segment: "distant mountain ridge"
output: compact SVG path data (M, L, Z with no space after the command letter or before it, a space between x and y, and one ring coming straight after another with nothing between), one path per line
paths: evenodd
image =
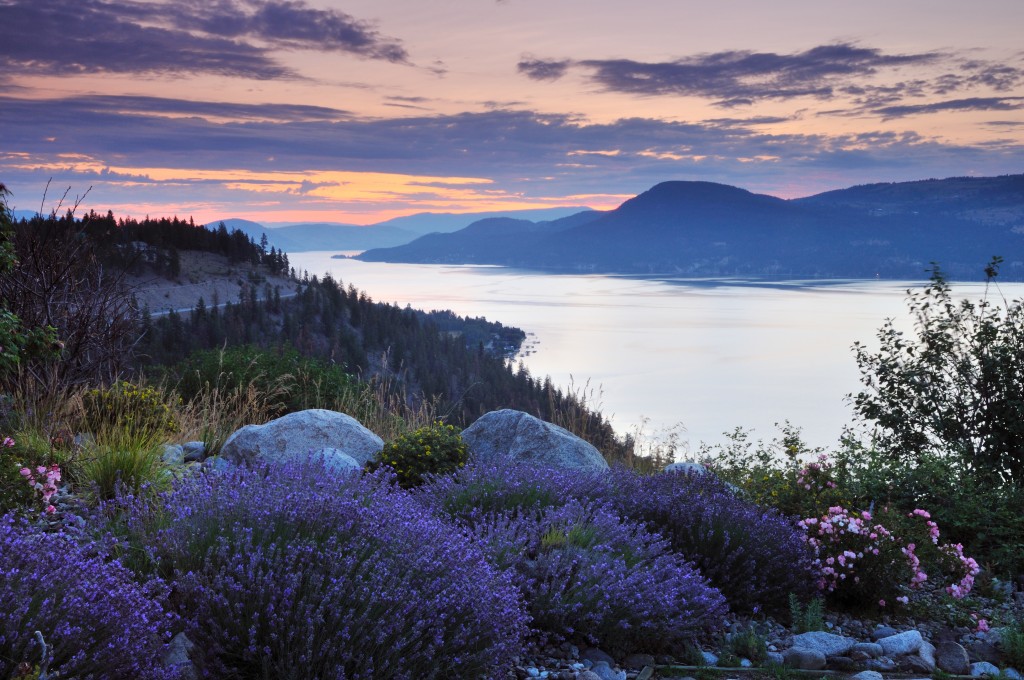
M1024 174L991 178L961 178L858 186L799 199L786 200L712 182L669 181L657 185L608 212L590 212L528 226L521 221L476 223L452 234L435 234L398 247L366 251L358 259L387 262L487 264L566 272L673 275L691 277L740 276L782 278L858 278L921 279L933 260L953 279L978 279L992 255L1004 256L1003 276L1024 280Z
M589 209L581 207L559 207L555 208L510 211L463 213L421 213L392 219L366 226L338 223L275 223L265 224L238 218L228 218L207 223L207 227L216 228L222 221L229 229L239 229L258 242L266 234L269 245L290 253L319 250L357 251L401 245L432 232L446 233L459 230L476 221L484 219L509 218L554 219Z

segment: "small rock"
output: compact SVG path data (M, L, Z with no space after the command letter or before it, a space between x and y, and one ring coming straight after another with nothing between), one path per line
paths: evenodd
M1002 670L1002 674L1003 678L1007 678L1010 680L1024 680L1024 676L1020 672L1013 668L1007 668Z
M936 651L936 647L926 640L924 640L921 645L918 651L918 656L922 661L927 669L927 673L930 675L936 670L936 659L935 655Z
M652 666L645 666L636 676L635 680L649 680L652 678L654 670Z
M626 669L633 670L641 670L645 667L655 665L655 661L653 656L648 654L631 654L624 659L622 664Z
M882 656L884 652L883 651L882 646L876 643L857 643L851 648L851 653L857 653L866 654L868 658L877 658Z
M876 627L872 633L872 637L875 641L898 634L897 630L889 626L881 625Z
M753 667L753 663L748 659L744 658L740 658L740 667L745 668L749 668Z
M899 656L916 653L920 649L923 639L919 631L915 630L909 630L899 634L884 637L879 639L878 642L881 646L884 654L888 656Z
M866 670L856 674L852 676L852 680L883 680L883 676L879 672L870 670Z
M595 665L599 662L604 662L611 666L615 666L615 661L609 654L598 648L587 648L582 651L580 657L581 659L590 661L592 665Z
M815 650L826 656L834 656L844 654L851 650L856 643L854 639L826 632L816 631L799 634L793 637L792 647Z
M597 661L594 665L590 672L596 675L603 680L626 680L626 672L621 670L615 671L606 661Z
M588 670L584 670L577 675L577 680L602 680L599 676Z
M165 667L177 670L182 680L196 680L198 675L190 657L191 652L195 645L184 633L177 633L168 645L163 661Z
M783 657L785 665L796 669L805 670L820 670L826 668L826 656L821 652L816 650L798 647L794 647L784 652Z
M854 650L849 653L850 658L856 662L863 662L873 658L871 655L862 651Z
M167 444L163 446L161 459L164 464L170 466L178 466L184 464L185 461L182 446L177 444Z
M201 441L191 441L182 445L184 460L188 462L202 461L206 454L206 445Z
M873 670L885 673L894 671L897 667L896 663L893 660L885 657L874 659L870 659L864 664L868 670Z
M845 656L833 656L831 657L827 657L827 664L830 669L845 671L849 671L854 669L857 667L857 663L853 658Z
M778 652L774 651L770 651L766 654L765 665L784 665L784 658L782 654Z
M969 668L969 674L973 677L977 677L988 676L994 678L999 675L999 669L993 663L983 661L981 662L972 663Z
M937 667L945 672L957 675L964 675L968 674L970 666L970 661L966 650L959 644L955 642L941 642L936 646L935 658Z
M717 666L719 659L719 657L713 653L705 651L701 651L702 656L704 665L709 666Z
M929 675L934 671L934 666L930 666L921 656L912 654L902 657L899 661L898 666L901 671L911 673L919 673Z

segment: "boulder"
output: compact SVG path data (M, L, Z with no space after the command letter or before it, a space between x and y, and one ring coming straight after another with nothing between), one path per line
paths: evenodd
M668 465L662 471L666 473L681 473L699 476L709 474L707 468L700 464L691 461L685 462L675 462Z
M898 634L899 631L887 625L878 625L872 633L872 637L875 641Z
M918 630L909 630L907 631L878 639L878 643L882 648L884 655L892 657L913 654L919 651L923 642L923 638Z
M967 652L964 647L955 642L940 642L936 647L935 658L937 667L943 671L955 675L965 675L969 673L970 661Z
M882 674L876 671L867 670L856 674L852 676L852 680L883 680Z
M916 656L923 662L924 667L929 675L935 671L937 665L936 658L936 647L926 640L923 640Z
M164 444L162 450L161 459L164 464L170 466L179 466L184 464L185 460L182 446L178 444Z
M353 460L357 468L374 458L383 449L383 440L346 414L322 409L311 409L288 414L263 425L248 425L233 433L222 447L221 456L230 462L249 465L261 463L281 463L317 459L322 460L329 469L341 471L351 469Z
M606 470L610 467L595 447L564 429L520 411L506 409L487 413L462 432L462 437L468 448L473 459L479 462L527 462L562 468L588 470Z
M783 657L785 665L795 669L806 670L820 670L825 668L826 664L826 657L822 652L811 649L794 647L787 650L783 653Z
M206 456L206 445L201 441L190 441L182 445L184 460L187 462L202 461Z
M969 674L973 677L981 677L986 676L994 678L1000 675L999 668L990 662L980 662L972 663L969 668Z
M850 651L856 643L855 639L831 633L820 631L813 631L793 636L792 647L815 650L827 657L843 655Z

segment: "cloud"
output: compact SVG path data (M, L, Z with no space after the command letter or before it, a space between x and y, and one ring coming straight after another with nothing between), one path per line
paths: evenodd
M877 49L861 47L846 42L815 47L799 53L781 54L768 52L728 51L697 55L666 62L640 62L628 59L584 60L575 63L591 71L590 78L606 90L648 96L696 96L716 99L719 105L733 106L771 99L782 100L800 97L831 98L837 86L844 85L851 79L873 75L881 69L933 63L942 57L939 53L887 54Z
M554 60L540 59L524 56L517 65L517 70L531 79L536 80L557 80L564 76L567 72L572 62L569 60Z
M293 78L296 74L276 61L269 52L274 49L301 49L339 52L394 62L407 62L408 54L397 40L383 37L370 26L336 10L317 10L298 0L189 0L182 2L145 2L137 0L6 0L0 4L0 19L4 26L4 48L0 58L0 66L7 75L19 73L67 76L89 73L204 73L256 79Z
M1024 97L974 97L918 104L889 106L873 109L872 113L882 116L884 120L916 115L953 111L1006 111L1024 108Z

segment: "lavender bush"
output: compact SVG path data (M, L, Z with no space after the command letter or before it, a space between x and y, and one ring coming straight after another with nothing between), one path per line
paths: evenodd
M61 533L46 533L10 514L0 518L0 678L16 677L19 667L30 669L47 665L33 633L40 631L48 648L48 672L83 680L107 678L169 678L177 676L159 666L172 621L161 606L166 594L163 584L155 579L142 586L133 579L133 575L116 561L108 561L89 553Z
M727 598L731 607L737 610L785 611L790 593L808 600L815 592L817 576L813 568L813 555L802 534L792 522L774 510L762 508L737 496L730 488L715 476L672 473L644 476L625 470L611 472L607 500L626 517L641 522L669 539L674 550L694 561L701 571Z
M704 580L693 567L668 549L667 541L635 524L624 522L601 506L570 501L562 507L482 513L473 518L474 533L498 567L507 569L526 598L535 629L547 638L558 639L577 637L614 651L676 652L701 633L713 632L719 627L726 610L724 598Z
M188 634L202 652L198 666L205 677L288 678L394 678L489 677L520 650L527 623L517 591L508 578L487 563L481 550L453 527L437 519L396 486L387 474L332 478L320 467L295 465L198 477L159 499L159 506L145 511L136 506L128 527L164 573L175 573L175 587Z

